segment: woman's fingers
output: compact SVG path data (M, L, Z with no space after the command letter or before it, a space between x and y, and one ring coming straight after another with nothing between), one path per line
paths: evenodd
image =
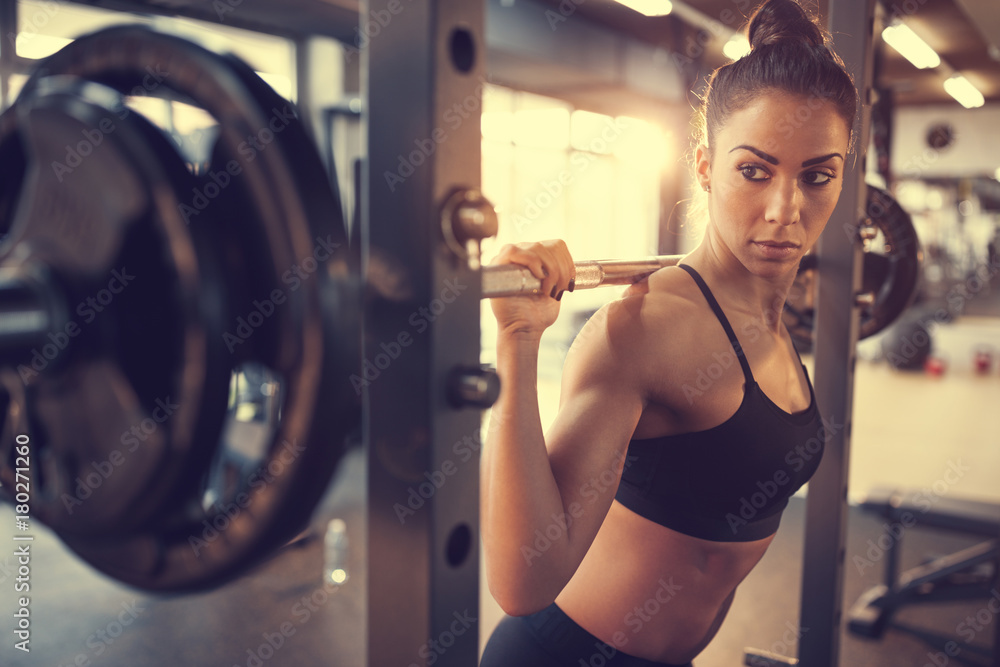
M575 279L575 266L571 255L565 243L561 240L552 241L552 251L560 268L560 280L557 282L558 292L555 297L561 299L563 291L572 291L573 282Z
M563 241L555 240L532 243L509 244L503 247L492 264L512 263L526 267L541 283L539 294L560 299L562 293L570 289L575 276L575 267L568 249Z

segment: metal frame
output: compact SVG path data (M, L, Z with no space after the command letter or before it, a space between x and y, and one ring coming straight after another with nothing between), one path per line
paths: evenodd
M845 165L843 189L837 206L820 240L815 333L815 395L829 429L823 462L809 484L806 507L806 524L801 593L800 626L810 630L801 637L798 662L809 667L830 667L839 664L847 511L847 486L849 471L855 353L860 322L854 298L861 286L861 245L856 232L866 210L864 153L868 145L874 9L874 0L837 0L830 4L829 28L838 51L855 80L862 101L855 147L858 158L853 165Z
M873 74L874 0L837 0L830 3L829 30L848 71L852 74L860 96L859 119L855 126L855 153L858 159L845 164L842 194L817 246L818 259L814 367L814 391L825 425L825 450L822 463L808 485L799 624L802 629L797 659L789 660L759 652L747 652L746 664L797 664L806 667L836 667L840 662L847 507L855 359L861 320L855 299L862 286L862 246L857 231L866 214L867 195L864 154L868 145Z
M15 71L16 63L16 53L14 41L10 36L18 34L18 15L17 0L0 0L0 111L6 109L13 100L9 99L9 77Z
M480 100L484 69L484 3L466 0L372 0L362 4L362 22L377 15L391 17L362 51L366 85L368 159L363 188L363 271L366 283L364 359L372 364L406 333L410 341L366 386L365 436L368 447L368 526L367 663L373 665L475 665L478 657L478 624L467 627L455 617L479 617L478 451L467 443L479 443L480 411L455 408L445 400L448 371L458 366L478 366L480 287L477 273L444 248L437 212L452 188L480 186ZM859 318L853 301L860 286L860 246L853 232L864 213L864 168L861 160L845 172L843 195L820 242L814 392L831 429L824 461L809 487L800 623L811 630L800 641L800 662L810 667L833 666L839 662L846 511L854 358ZM866 103L870 82L873 0L839 0L831 3L830 29ZM451 57L452 31L460 26L471 37L476 59L468 73L457 70ZM425 482L435 488L402 523L398 511ZM432 318L420 314L454 284L462 293ZM0 106L6 103L6 82L17 58L2 44ZM0 32L16 23L16 2L0 0ZM400 163L410 163L414 170L390 190L384 174L400 172ZM867 147L869 107L863 104L857 150ZM455 128L444 116L449 107L470 100ZM424 154L418 165L408 159L416 150ZM100 4L136 6L136 1ZM465 444L460 457L455 443Z
M366 287L364 360L373 363L401 340L411 340L366 388L365 428L368 462L368 529L367 662L371 665L475 665L478 658L478 623L467 623L479 615L478 447L481 418L480 410L456 409L446 399L447 372L458 366L479 366L479 275L444 246L439 212L451 189L480 186L480 109L484 64L484 3L465 0L372 0L362 7L362 23L382 17L384 23L362 51L369 160L363 181L362 252ZM470 71L457 70L450 51L466 42L453 39L456 28L470 39L476 55ZM398 507L406 507L413 491L425 502L401 522ZM456 567L448 563L461 553L466 545L469 551Z

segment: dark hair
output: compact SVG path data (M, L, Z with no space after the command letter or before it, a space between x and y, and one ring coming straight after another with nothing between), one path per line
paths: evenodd
M793 0L767 0L752 15L747 28L747 36L752 51L740 59L719 68L712 74L702 103L703 139L711 152L715 134L731 113L745 108L766 90L771 89L808 97L818 97L832 104L846 123L852 139L858 96L853 80L840 57L832 50L827 32Z

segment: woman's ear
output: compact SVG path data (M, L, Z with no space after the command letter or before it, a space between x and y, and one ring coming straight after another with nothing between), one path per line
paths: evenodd
M698 184L702 189L707 190L710 188L710 182L711 168L709 156L709 149L703 143L697 147L695 155L695 167Z

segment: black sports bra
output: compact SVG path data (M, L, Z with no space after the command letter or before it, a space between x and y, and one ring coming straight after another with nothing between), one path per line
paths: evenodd
M700 275L688 265L678 265L692 276L725 330L746 378L744 397L737 411L726 422L704 431L630 441L616 500L631 510L663 526L694 537L721 542L753 541L775 534L788 499L811 478L820 463L825 442L831 435L821 420L807 372L811 400L808 409L790 415L771 401L756 383L741 346L717 301Z

